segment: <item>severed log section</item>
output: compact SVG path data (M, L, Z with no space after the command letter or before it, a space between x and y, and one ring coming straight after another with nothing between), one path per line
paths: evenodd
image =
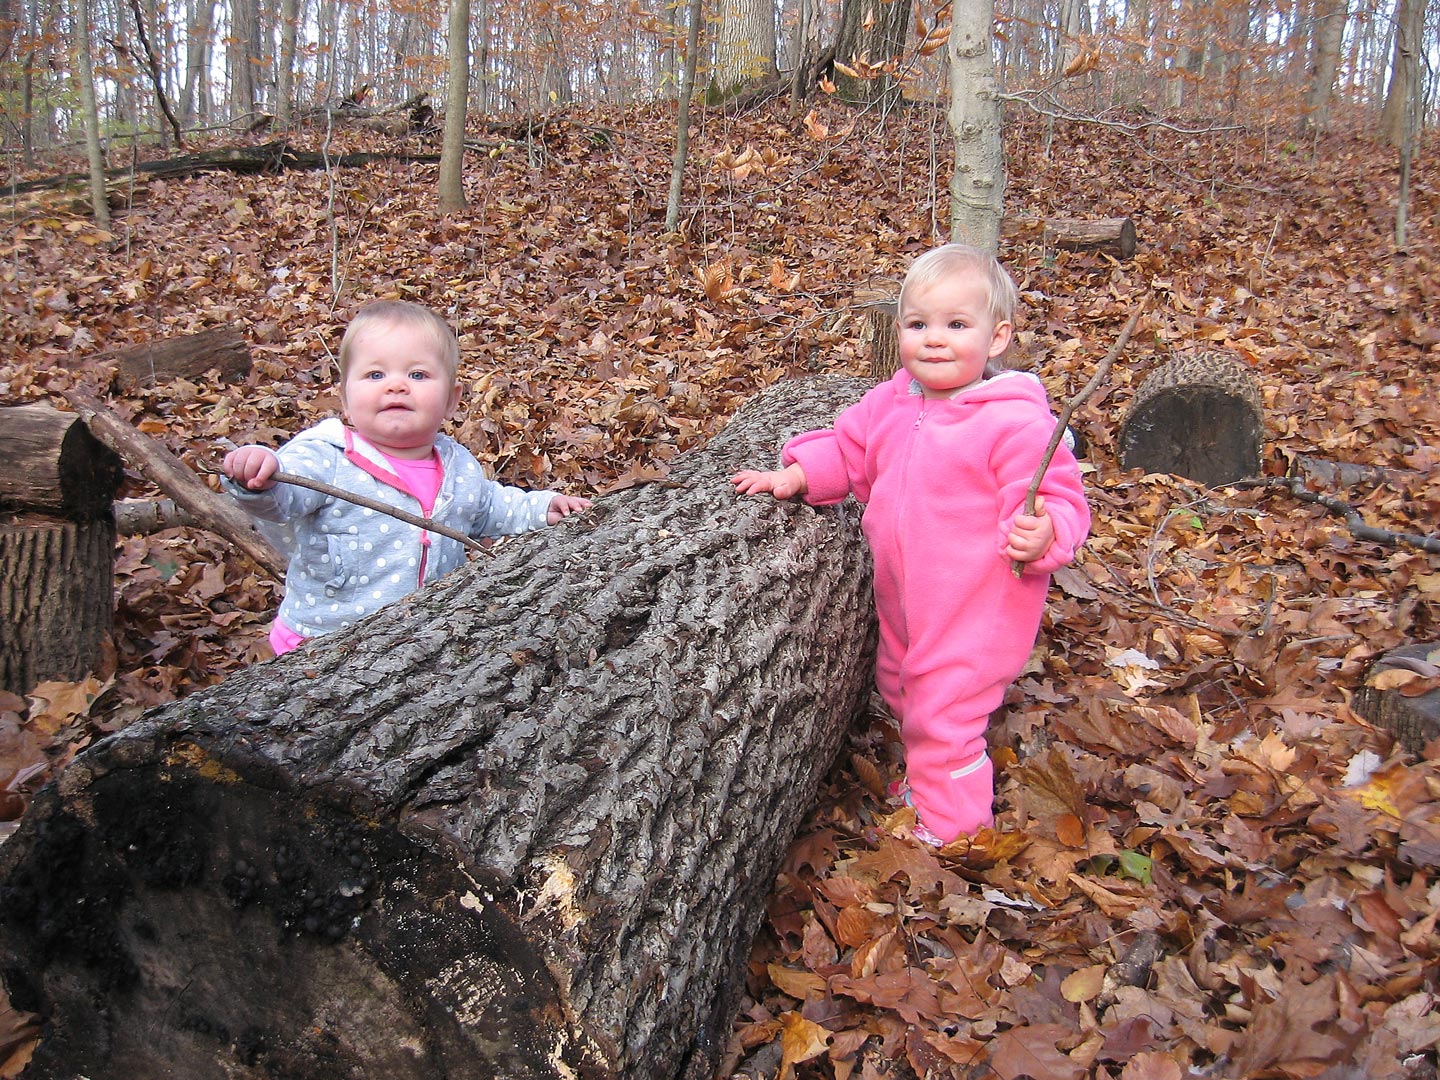
M854 301L864 320L862 339L868 345L870 356L870 376L877 381L884 381L893 376L900 366L898 347L898 331L897 327L899 284L889 284L856 291Z
M1044 226L1043 243L1045 251L1065 250L1080 252L1096 252L1109 255L1124 262L1134 257L1136 246L1136 231L1131 217L1104 219L1047 219Z
M1440 642L1426 644L1414 644L1391 650L1376 658L1370 666L1361 685L1355 691L1351 704L1357 714L1393 733L1403 748L1417 755L1422 753L1426 744L1440 738L1440 689L1408 697L1396 689L1380 689L1375 684L1376 677L1386 671L1409 670L1429 678L1436 677L1440 660Z
M196 1076L438 1080L554 1077L709 1080L727 1039L753 935L785 851L871 686L874 638L869 559L854 505L822 509L735 495L727 478L738 468L773 462L785 437L827 422L871 384L854 378L784 383L753 400L706 449L680 457L667 480L605 496L589 513L517 539L356 626L157 710L83 753L40 796L0 854L0 972L14 1007L43 1015L46 1031L25 1078Z
M1229 484L1259 474L1264 440L1263 409L1259 390L1249 366L1238 360L1215 351L1176 358L1155 369L1141 384L1122 423L1119 438L1122 468L1180 475L1210 486Z
M113 623L113 570L115 527L110 507L124 477L119 457L92 437L80 418L42 403L0 408L0 453L7 465L0 473L0 689L23 694L45 679L77 680L94 668Z
M178 378L196 379L215 369L223 382L242 381L250 372L251 358L248 346L239 330L233 327L218 327L196 333L178 335L87 357L86 363L91 366L112 363L116 365L116 385L128 392Z

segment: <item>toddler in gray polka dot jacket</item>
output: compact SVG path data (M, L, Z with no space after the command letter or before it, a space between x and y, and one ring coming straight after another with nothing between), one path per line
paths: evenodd
M327 419L297 435L275 452L260 446L242 446L224 458L225 487L289 558L284 597L270 635L277 656L312 637L339 630L464 563L466 555L462 542L424 530L362 506L295 485L277 484L273 477L280 470L400 508L473 537L512 535L543 527L590 506L590 500L549 491L528 491L489 480L472 454L438 429L459 407L458 344L449 324L425 307L405 302L381 301L364 306L348 326L340 347L342 419Z

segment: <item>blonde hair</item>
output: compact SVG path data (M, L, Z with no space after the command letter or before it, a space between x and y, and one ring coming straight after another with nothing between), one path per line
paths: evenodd
M424 306L406 301L381 300L366 304L356 313L347 326L341 341L338 359L341 383L346 378L351 358L359 340L375 330L406 326L427 330L433 338L442 363L450 379L456 379L459 361L459 347L455 332L445 320Z
M963 243L947 243L920 256L912 263L902 285L897 308L903 312L908 292L932 285L943 278L962 275L979 278L986 286L989 313L994 323L1013 322L1018 300L1018 290L1010 275L993 255L982 249Z

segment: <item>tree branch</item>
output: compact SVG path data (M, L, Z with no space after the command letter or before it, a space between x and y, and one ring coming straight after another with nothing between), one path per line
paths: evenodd
M1440 553L1440 537L1398 532L1369 525L1354 507L1338 499L1309 491L1300 477L1273 477L1243 480L1231 485L1238 488L1282 488L1299 500L1319 505L1332 513L1342 517L1353 536L1358 539L1393 547L1408 545L1430 553Z
M429 518L412 514L402 509L301 476L279 471L272 478L277 482L307 488L337 499L364 507L436 534L459 541L468 549L490 554L486 546L464 533L440 524Z
M1025 512L1029 515L1035 514L1036 500L1043 478L1064 435L1075 410L1093 395L1108 374L1114 362L1126 346L1146 307L1143 302L1136 307L1113 345L1092 376L1082 388L1068 400L1063 408L1049 442L1026 493ZM1011 566L1012 572L1017 579L1023 574L1024 563L1014 559Z

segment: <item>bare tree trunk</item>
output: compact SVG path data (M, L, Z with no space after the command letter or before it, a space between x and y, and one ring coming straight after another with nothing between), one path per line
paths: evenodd
M1311 33L1311 61L1309 69L1309 82L1306 93L1305 112L1299 121L1302 134L1311 129L1326 131L1329 125L1329 109L1339 62L1347 13L1345 0L1314 0Z
M276 85L276 98L274 109L277 126L283 131L290 126L293 106L295 57L297 45L299 14L297 0L281 0L279 17L281 36Z
M837 68L835 80L841 99L863 105L875 104L896 93L897 83L888 71L874 71L869 69L892 62L903 55L908 35L910 7L902 3L877 4L870 0L844 0L840 15L841 22L836 41ZM846 74L842 66L857 72L859 77Z
M96 223L107 230L110 226L111 220L105 183L104 159L101 144L91 48L90 0L75 0L75 27L76 80L85 120L85 140L89 174L89 186L92 209Z
M707 448L678 460L667 481L607 496L586 516L517 540L363 623L150 714L88 752L42 792L0 854L0 969L14 1007L43 1014L46 1028L26 1078L124 1080L150 1076L380 1080L672 1080L711 1080L740 997L751 943L778 867L873 680L874 621L868 556L855 509L735 497L729 474L773 458L785 436L826 422L870 382L831 378L781 384L750 404Z
M951 204L951 239L970 243L992 253L998 252L1006 178L1002 142L1000 103L995 88L992 36L994 16L993 0L956 0L949 44L951 61L951 94L950 123L955 142L955 160L950 184Z
M1419 53L1423 39L1425 8L1425 0L1399 0L1395 17L1394 51L1391 68L1391 76L1381 120L1381 131L1392 146L1400 147L1405 140L1411 109L1411 97L1421 94Z
M806 63L809 49L811 0L799 0L798 22L793 53L793 67L790 84L790 110L792 117L798 115L809 95L810 88L805 77Z
M446 214L459 212L467 203L463 182L465 124L468 100L470 0L450 0L448 54L448 79L439 185L439 210Z
M727 99L747 85L773 78L777 75L774 0L722 0L721 14L716 33L714 66L708 96L715 101Z
M687 159L690 128L690 106L693 95L699 48L700 28L704 13L704 0L688 0L688 26L676 124L676 139L672 165L665 223L666 232L674 232L678 225L683 189L683 179Z

